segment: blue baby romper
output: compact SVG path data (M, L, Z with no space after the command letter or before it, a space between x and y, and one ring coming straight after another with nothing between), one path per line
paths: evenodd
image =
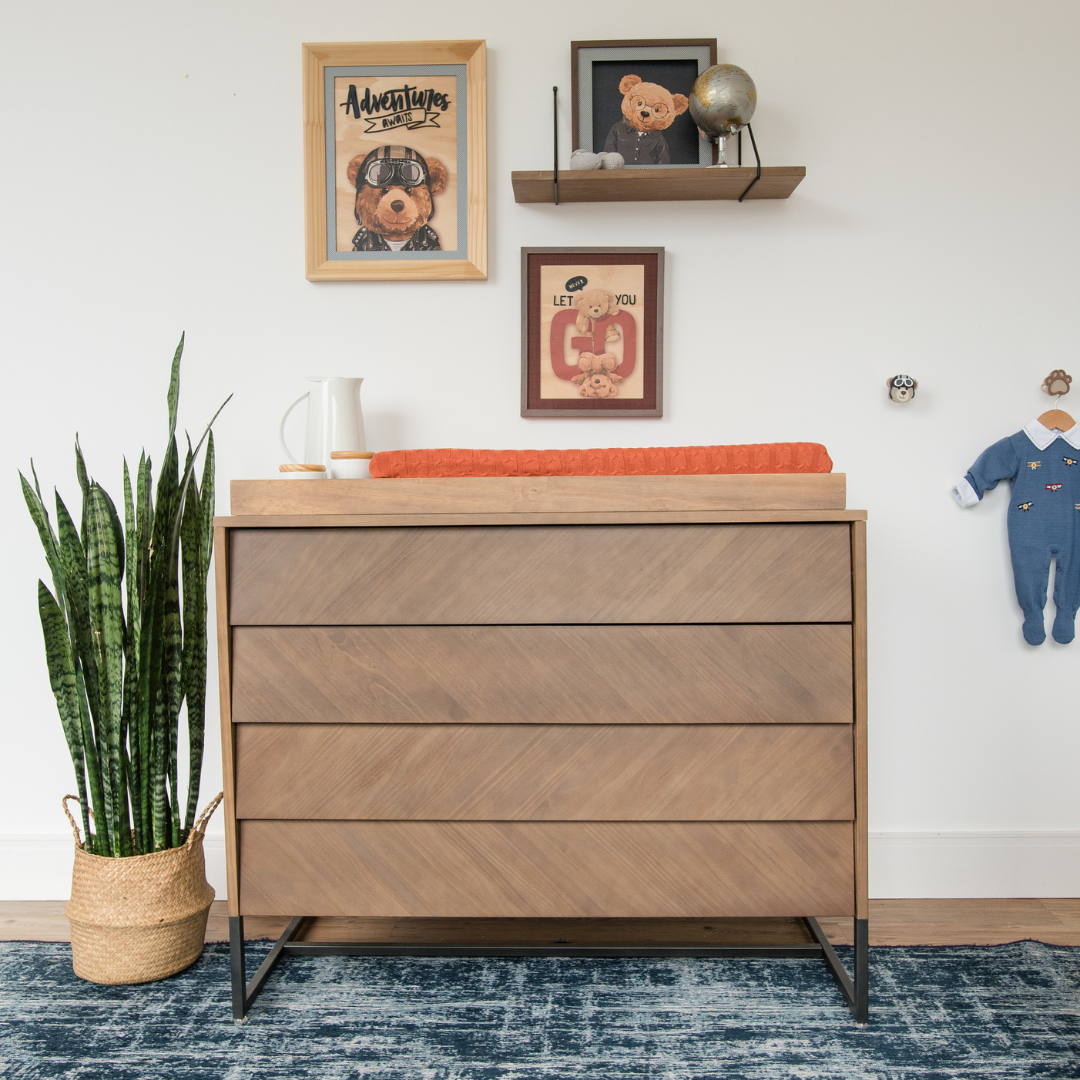
M998 441L982 453L966 475L951 491L961 506L972 506L1004 478L1013 481L1007 523L1016 595L1024 614L1023 633L1028 644L1039 645L1045 640L1043 610L1045 606L1051 557L1057 557L1054 597L1056 614L1051 635L1062 645L1073 641L1075 616L1080 605L1080 423L1062 434L1034 420L1018 433Z

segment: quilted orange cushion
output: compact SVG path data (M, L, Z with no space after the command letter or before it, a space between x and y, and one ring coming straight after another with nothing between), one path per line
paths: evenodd
M370 463L370 476L379 478L535 476L677 475L696 474L829 473L833 464L824 445L803 442L713 446L547 450L499 450L433 449L403 450L376 453Z

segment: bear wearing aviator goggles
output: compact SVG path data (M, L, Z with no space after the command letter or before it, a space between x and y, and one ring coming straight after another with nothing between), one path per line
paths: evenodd
M425 158L410 147L387 145L376 148L365 156L358 155L349 162L346 175L356 189L354 213L360 228L353 237L352 250L357 251L441 251L438 234L427 224L434 212L433 196L445 190L449 175L441 162L434 158Z

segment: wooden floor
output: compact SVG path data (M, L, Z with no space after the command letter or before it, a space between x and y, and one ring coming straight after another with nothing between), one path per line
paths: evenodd
M559 919L335 919L313 920L300 939L397 943L574 944L628 944L700 945L734 943L781 944L808 940L803 924L795 920L701 919ZM999 944L1029 938L1058 945L1080 945L1080 899L943 899L890 900L870 900L870 944L875 945ZM70 937L62 900L33 902L0 902L0 940L66 941ZM286 919L247 917L245 935L253 939L278 937L286 925ZM228 925L225 902L214 902L208 923L206 941L227 941ZM834 944L851 943L851 919L822 919L820 923Z

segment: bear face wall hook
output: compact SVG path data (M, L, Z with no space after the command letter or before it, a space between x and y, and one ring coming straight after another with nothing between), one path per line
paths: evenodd
M917 381L908 375L897 375L887 379L887 384L890 400L899 403L907 403L913 399L918 385Z

